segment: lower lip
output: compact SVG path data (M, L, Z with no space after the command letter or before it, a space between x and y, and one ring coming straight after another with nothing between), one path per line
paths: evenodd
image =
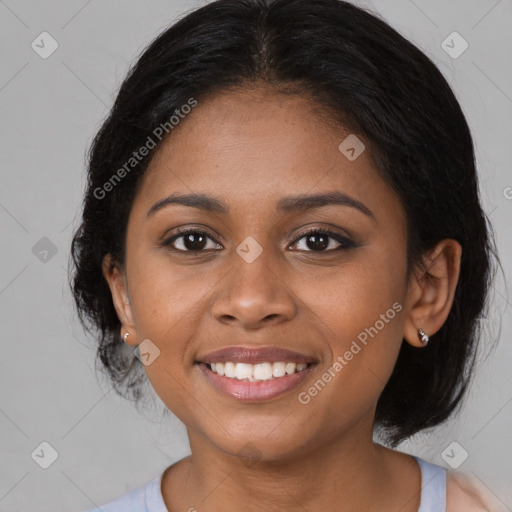
M300 372L266 381L252 382L229 378L220 375L210 370L208 366L204 363L198 363L199 368L210 384L222 392L242 402L253 402L268 401L284 394L299 386L315 368L317 364L312 364Z

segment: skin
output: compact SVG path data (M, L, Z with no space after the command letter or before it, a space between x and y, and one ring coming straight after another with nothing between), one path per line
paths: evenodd
M350 132L321 118L318 106L302 96L284 96L261 86L248 90L231 91L204 98L157 149L133 204L127 229L125 266L118 266L107 255L103 268L122 327L121 334L130 333L126 342L133 346L148 338L160 349L160 355L145 369L153 387L168 408L187 426L192 455L167 468L161 488L168 510L228 511L243 510L319 510L417 512L420 503L421 477L419 467L412 457L372 443L376 403L391 373L403 339L421 350L418 327L431 336L441 328L449 313L459 273L461 247L455 240L442 240L425 258L427 270L406 271L406 217L398 196L378 174L368 150L351 162L337 148ZM279 346L310 355L319 360L316 369L299 388L267 402L249 405L224 395L211 386L194 363L199 356L226 346ZM298 393L307 389L347 351L360 332L373 325L397 302L403 307L306 406L298 401ZM283 213L276 210L276 202L286 196L339 191L366 205L372 216L344 204ZM225 202L230 213L214 213L183 205L171 204L148 217L147 213L154 204L173 193L201 192ZM213 237L202 253L177 252L185 248L182 237L173 246L161 246L161 241L174 235L177 226L198 227ZM301 231L328 227L356 244L337 251L338 241L330 237L328 248L315 250ZM241 258L235 249L250 235L264 250L252 264Z

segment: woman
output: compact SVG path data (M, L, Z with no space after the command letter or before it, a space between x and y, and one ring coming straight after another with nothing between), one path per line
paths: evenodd
M115 105L92 144L82 222L73 239L75 299L83 322L99 333L99 356L119 393L138 401L145 375L166 406L186 425L192 454L167 468L158 479L100 508L104 511L350 510L407 512L491 510L462 477L421 459L390 449L415 433L443 422L457 409L469 383L478 337L478 317L484 312L492 271L493 242L479 198L471 135L459 105L443 76L429 59L384 22L353 5L336 0L219 0L196 10L162 33L144 52L121 87ZM373 441L374 431L390 448Z

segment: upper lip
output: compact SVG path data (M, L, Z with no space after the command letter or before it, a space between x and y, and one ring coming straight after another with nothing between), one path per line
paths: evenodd
M248 347L235 346L228 347L214 351L199 357L197 362L210 363L240 362L241 363L254 364L266 362L283 362L306 363L316 363L317 361L314 357L303 354L282 348L276 347L262 347L258 348Z

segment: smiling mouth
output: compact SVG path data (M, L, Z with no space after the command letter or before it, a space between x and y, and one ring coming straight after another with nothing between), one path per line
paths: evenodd
M254 364L229 362L206 363L197 361L196 365L207 382L223 394L242 402L253 403L271 401L291 392L303 383L319 363L267 362Z
M302 372L316 363L274 362L265 362L254 364L226 361L228 362L206 363L201 363L206 365L210 371L218 375L231 379L248 382L256 382L271 381L290 375Z
M263 402L275 399L290 392L304 382L319 364L318 357L312 354L303 353L277 346L228 346L209 353L198 354L195 365L208 383L222 393L243 402Z

